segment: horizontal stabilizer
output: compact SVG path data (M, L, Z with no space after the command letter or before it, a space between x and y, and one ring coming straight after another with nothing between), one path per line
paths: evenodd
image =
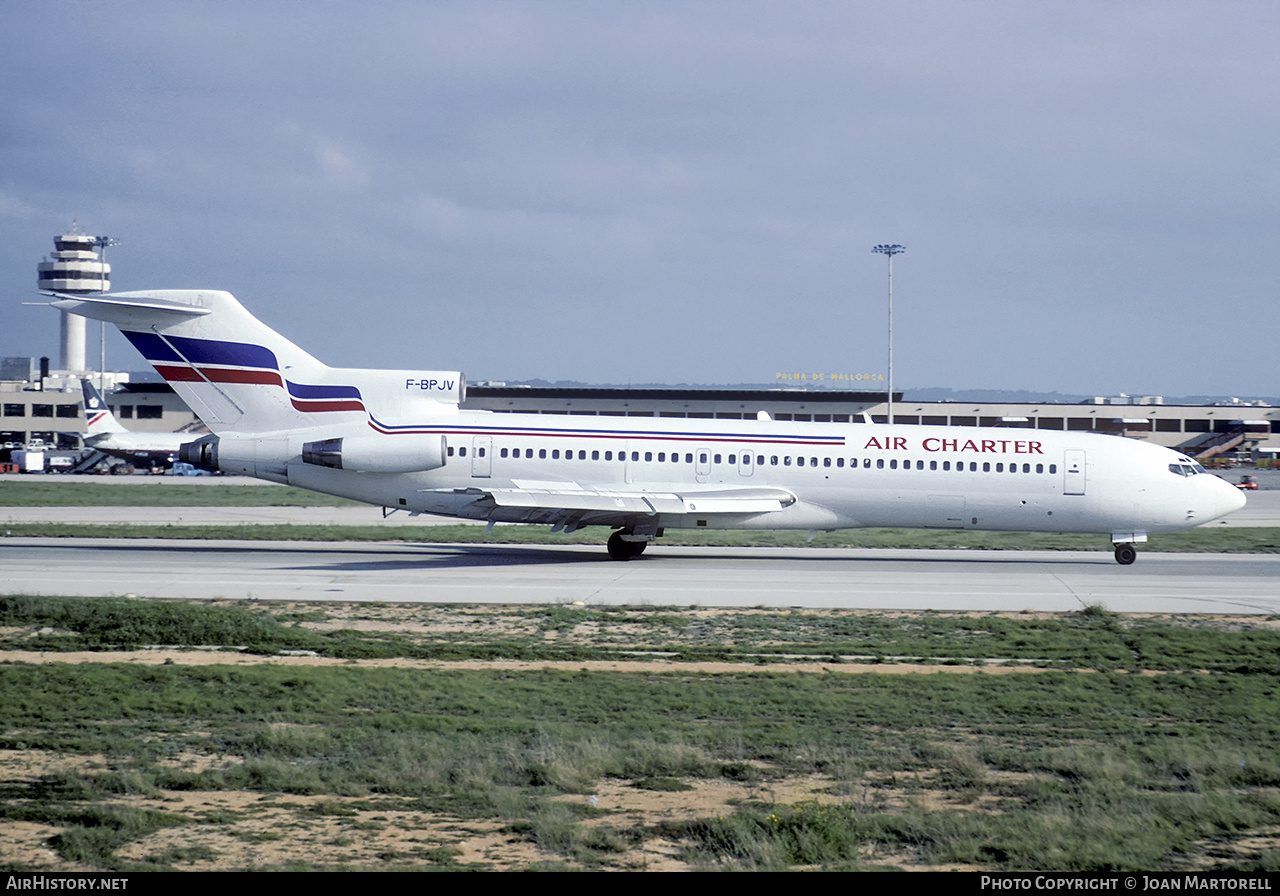
M56 298L51 304L54 308L81 316L127 326L166 320L172 322L211 314L210 308L147 294L108 294L81 296L71 296L55 293L46 293Z

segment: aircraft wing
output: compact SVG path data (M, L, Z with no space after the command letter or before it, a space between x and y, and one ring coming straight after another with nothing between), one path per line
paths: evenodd
M796 502L796 496L786 489L761 487L694 489L664 492L632 490L575 489L571 483L556 484L546 483L513 488L468 489L465 494L474 496L474 500L465 510L465 516L506 521L549 522L564 524L574 521L577 525L609 525L628 517L673 514L715 515L720 514L754 514L780 511Z

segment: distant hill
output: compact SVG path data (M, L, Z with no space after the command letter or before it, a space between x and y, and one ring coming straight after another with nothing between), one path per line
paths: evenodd
M1021 390L977 389L954 389L943 387L924 387L903 389L903 401L949 402L1077 404L1092 400L1096 395ZM624 384L590 383L578 381L549 381L534 379L521 382L508 381L506 385L523 385L545 388L626 388L708 390L719 389L750 390L788 389L793 390L806 388L805 384L790 382L711 384L634 383ZM1270 405L1280 405L1280 397L1268 397L1256 395L1208 395L1174 396L1167 395L1162 398L1166 405L1226 405L1262 401ZM811 391L835 391L818 385ZM879 391L874 389L851 389L842 391Z
M925 387L903 389L903 401L949 402L1077 404L1092 400L1093 395L1023 390L975 389L954 389L943 387ZM738 383L728 384L644 383L612 384L562 380L553 382L539 379L522 381L504 381L507 386L528 386L542 388L599 388L622 389L633 388L687 390L765 390L776 389L822 391L837 391L819 386L808 389L803 383ZM1235 403L1246 409L1251 402L1262 401L1271 406L1280 406L1280 396L1240 395L1217 395L1163 396L1163 403L1170 405L1208 405L1229 406ZM153 370L130 372L132 382L164 382ZM851 389L838 391L880 391L873 389Z
M912 388L904 390L904 400L948 402L1021 403L1046 403L1075 404L1092 400L1095 396L1053 392L1039 392L1023 390L984 390L980 389L956 390L940 387ZM1269 405L1280 405L1280 398L1255 395L1203 395L1179 396L1163 395L1163 403L1169 405L1239 405L1246 408L1250 402L1262 401ZM1134 398L1144 397L1134 394ZM1109 395L1113 399L1119 395Z
M980 389L957 390L941 387L927 387L904 389L904 400L939 402L1027 403L1045 403L1076 404L1090 400L1095 396L1054 392L1040 392L1025 390L1002 390Z

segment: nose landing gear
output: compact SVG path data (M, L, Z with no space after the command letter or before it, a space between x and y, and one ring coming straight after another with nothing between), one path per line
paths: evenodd
M1114 545L1114 555L1117 563L1123 565L1132 565L1136 559L1137 553L1133 543L1125 543L1118 543Z

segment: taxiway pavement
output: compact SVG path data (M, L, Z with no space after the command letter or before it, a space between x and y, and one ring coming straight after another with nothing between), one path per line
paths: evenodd
M7 538L0 541L0 587L6 593L236 599L621 605L902 609L966 611L1073 611L1097 603L1119 613L1280 614L1280 555L1209 555L1142 553L1132 567L1117 566L1109 552L1025 552L653 546L639 561L610 561L601 546L387 544L161 540Z

